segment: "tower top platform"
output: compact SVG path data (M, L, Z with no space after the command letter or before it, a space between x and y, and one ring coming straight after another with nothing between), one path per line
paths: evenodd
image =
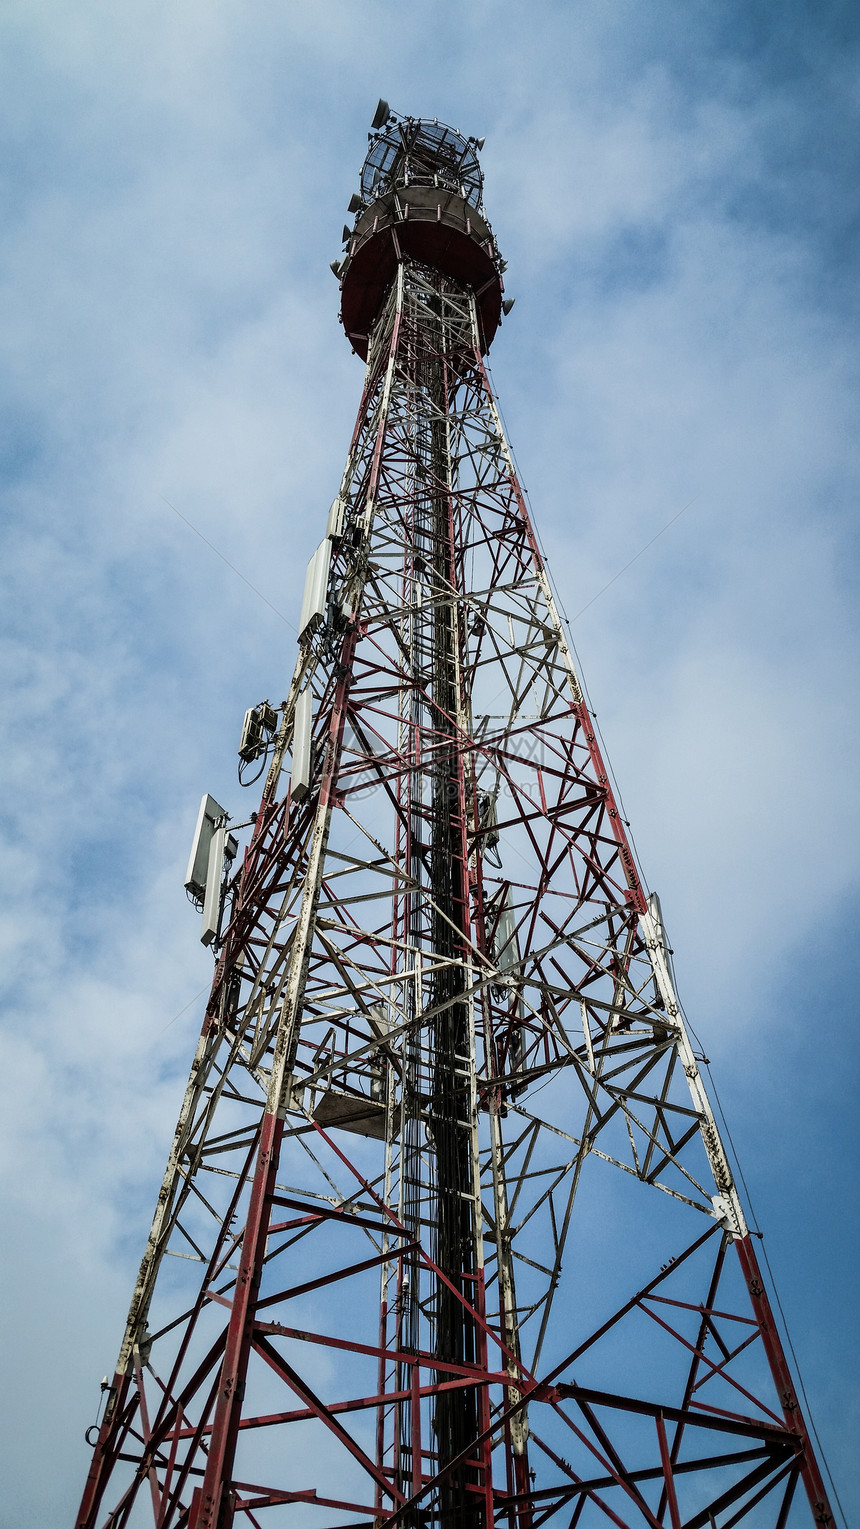
M409 258L436 269L476 293L483 351L488 350L501 318L504 264L483 206L483 177L478 156L484 140L466 136L436 120L401 117L381 101L374 117L358 193L350 200L349 211L355 215L354 228L345 227L346 256L332 265L341 282L341 319L353 349L366 360L370 332L401 259Z

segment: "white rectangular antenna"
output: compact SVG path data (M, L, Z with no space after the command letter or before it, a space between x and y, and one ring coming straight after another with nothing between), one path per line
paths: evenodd
M255 708L248 708L245 713L238 752L240 757L250 762L256 757L260 740L260 731L255 714Z
M300 694L295 705L291 785L291 799L295 802L300 802L306 797L310 788L311 776L312 691L307 686Z
M496 964L500 972L508 972L520 967L516 936L516 918L511 887L507 884L494 938Z
M382 1004L373 1004L369 1008L367 1015L370 1028L376 1039L381 1041L387 1038L390 1027L389 1019Z
M198 901L203 899L206 888L210 846L216 822L225 815L225 811L210 794L204 793L201 802L185 880L186 890Z
M331 554L331 542L327 537L320 545L308 564L299 627L299 638L303 637L308 630L312 630L321 623L325 616L327 591Z
M226 821L216 830L211 837L201 932L201 942L208 946L218 934L221 912L221 901L222 879L225 857L230 863L235 859L238 851L238 842L236 836L228 831Z
M201 941L205 946L211 944L217 933L219 918L222 871L227 832L227 826L225 822L211 834L201 930Z
M331 539L338 540L343 536L344 514L344 504L339 494L333 502L329 512L326 536Z

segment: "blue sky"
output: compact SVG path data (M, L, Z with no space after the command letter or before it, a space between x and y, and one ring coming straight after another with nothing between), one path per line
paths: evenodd
M685 1006L708 1054L766 1244L816 1422L848 1517L858 1524L858 1352L856 1303L857 881L857 269L860 22L855 5L657 0L467 0L395 5L394 0L77 1L8 0L1 20L0 481L3 533L3 1018L4 1438L2 1529L69 1522L80 1491L101 1375L111 1368L211 969L181 884L199 796L207 788L237 816L254 803L235 783L235 749L245 706L284 695L295 635L171 510L172 503L290 620L296 620L303 570L340 475L362 381L339 327L333 260L377 97L485 137L486 199L517 304L490 357L504 415L561 598L572 629L648 882L660 891ZM594 595L688 502L676 523L592 605Z

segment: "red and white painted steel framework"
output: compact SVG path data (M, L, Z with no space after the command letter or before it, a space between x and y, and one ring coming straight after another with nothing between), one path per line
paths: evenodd
M214 980L76 1524L200 1529L290 1524L300 1529L604 1525L707 1529L833 1521L736 1187L676 995L659 902L644 892L530 521L483 360L501 313L503 266L483 212L474 143L439 126L380 115L341 277L344 325L367 373L341 486L327 524L325 608L305 627L248 848L228 870ZM290 789L294 719L312 713L310 787Z

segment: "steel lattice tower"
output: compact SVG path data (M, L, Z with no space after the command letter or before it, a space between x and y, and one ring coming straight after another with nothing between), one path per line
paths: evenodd
M326 1529L648 1526L652 1529L770 1526L833 1521L729 1164L678 1002L659 904L640 882L483 363L502 314L502 261L484 212L477 143L437 123L396 117L380 102L339 275L345 331L367 371L343 479L307 577L297 661L287 702L248 713L241 756L268 766L261 802L238 860L223 808L205 797L188 881L216 954L215 975L77 1524L225 1529L231 1524Z

